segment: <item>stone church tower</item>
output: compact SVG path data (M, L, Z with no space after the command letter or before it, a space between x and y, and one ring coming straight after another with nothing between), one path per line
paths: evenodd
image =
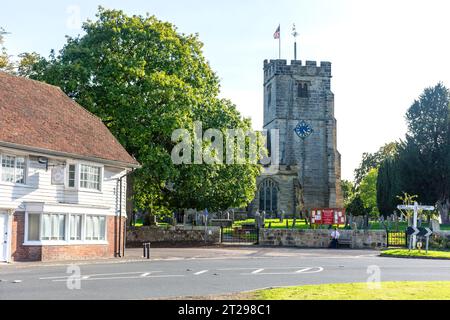
M292 61L289 66L286 60L265 60L264 65L264 130L279 129L279 170L275 173L264 173L258 180L258 191L255 200L252 205L252 212L256 210L279 214L282 210L288 215L316 208L343 208L343 201L341 189L341 157L337 149L337 140L336 136L337 124L334 114L334 96L331 90L331 62L321 62L319 66L313 61L308 61L303 65L301 61Z

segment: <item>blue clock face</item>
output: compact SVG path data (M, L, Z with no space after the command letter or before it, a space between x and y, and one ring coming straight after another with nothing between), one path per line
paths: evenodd
M310 125L304 121L301 121L296 127L294 130L297 135L301 138L304 139L310 136L314 131Z

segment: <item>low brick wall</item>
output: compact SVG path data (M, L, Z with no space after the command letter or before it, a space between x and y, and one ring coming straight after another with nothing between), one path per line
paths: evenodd
M204 227L195 227L191 228L175 227L166 228L152 227L129 227L127 230L127 247L141 247L143 243L150 242L157 245L160 244L212 244L219 243L221 239L220 232L220 227L209 227L206 233Z
M306 248L328 248L330 244L330 240L331 230L300 230L278 229L262 229L260 232L259 244L263 246L280 246ZM348 239L349 247L355 249L379 249L386 248L387 243L386 232L384 231L361 231L343 230L340 231L342 242Z

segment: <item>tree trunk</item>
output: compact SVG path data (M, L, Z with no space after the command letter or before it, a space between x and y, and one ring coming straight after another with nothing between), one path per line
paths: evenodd
M144 220L144 225L147 226L155 226L157 225L155 219L156 221L155 217L156 219L155 215L154 215L150 213L149 213L145 215Z
M364 215L364 229L367 230L369 229L369 214L365 214L367 215Z
M443 224L449 224L450 222L449 212L450 210L450 199L443 199L445 200L440 200L437 205L440 216Z

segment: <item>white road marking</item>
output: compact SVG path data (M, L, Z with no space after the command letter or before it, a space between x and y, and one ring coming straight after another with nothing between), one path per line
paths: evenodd
M146 277L150 275L152 273L145 273L140 276L142 277Z
M95 278L79 279L82 281L91 281L110 280L114 280L133 279L142 279L142 276L132 276L126 277L111 277L99 278ZM163 278L182 277L186 277L183 275L159 275L154 276L147 276L146 279L153 278ZM52 282L65 282L68 280L64 279L60 279L56 280L52 280Z
M200 271L196 273L193 274L197 276L208 272L210 270L203 270L201 271Z
M290 272L263 272L261 271L268 270L282 270L283 268L272 268L264 269L257 270L251 273L240 273L240 275L291 275L306 274L310 274L322 272L325 269L321 267L307 267L309 268L304 268L300 269L296 268L284 268L285 269L291 269L294 271Z
M228 268L216 269L219 271L232 271L247 270L255 270L254 266L253 268Z
M275 267L266 267L262 269L265 270L291 270L293 269L298 270L301 268L314 268L312 267L303 267L299 266L285 267L277 267L273 266ZM259 269L256 267L252 267L254 268L230 268L216 269L219 271L231 271L248 270L252 270ZM316 268L318 268L317 266Z
M263 271L265 270L263 269L260 269L253 271L252 274L257 274L262 272Z
M94 274L82 276L82 280L84 278L107 276L122 275L130 275L139 274L141 275L145 273L145 272L140 271L142 272L136 272L116 273L110 273L98 274ZM66 279L70 277L72 277L72 275L67 275L69 276L64 276L48 277L44 277L38 279L40 280L49 280ZM152 271L149 273L160 273L164 271L162 271Z

